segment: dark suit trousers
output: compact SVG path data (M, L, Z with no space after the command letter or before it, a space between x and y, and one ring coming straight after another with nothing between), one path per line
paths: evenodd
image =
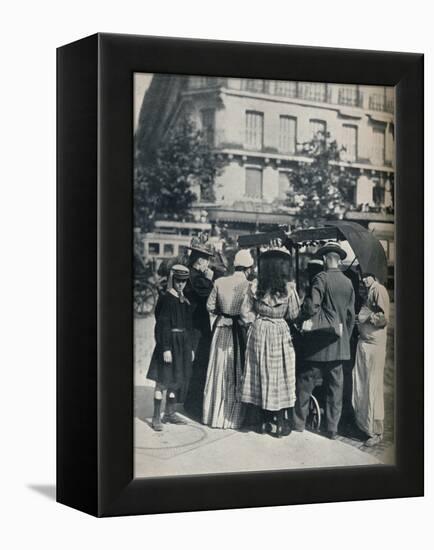
M325 397L325 422L326 430L336 432L342 411L343 391L343 361L333 361L331 362L310 362L305 364L297 375L297 380L296 391L297 397L294 410L294 419L295 429L301 430L304 429L308 413L310 396L318 382L322 377Z

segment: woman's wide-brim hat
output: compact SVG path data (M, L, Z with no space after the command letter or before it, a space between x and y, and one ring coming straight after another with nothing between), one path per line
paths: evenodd
M207 257L213 257L214 253L210 246L204 242L199 238L192 238L191 241L190 245L185 248L189 249L197 254Z
M335 253L339 255L341 260L345 259L347 255L347 254L343 248L337 242L333 241L331 241L322 246L316 253L315 255L317 258L321 258L326 255L330 253Z

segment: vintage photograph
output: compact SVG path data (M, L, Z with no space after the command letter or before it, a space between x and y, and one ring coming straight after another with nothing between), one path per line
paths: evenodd
M350 466L389 465L395 464L394 273L394 190L395 160L393 87L206 76L134 73L134 289L134 475L138 478Z

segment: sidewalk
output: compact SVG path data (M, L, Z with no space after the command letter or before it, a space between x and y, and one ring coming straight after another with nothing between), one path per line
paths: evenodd
M153 392L153 383L145 378L154 344L153 337L154 321L153 317L135 320L135 473L136 477L179 475L241 471L250 471L347 466L394 463L394 397L395 383L394 360L394 304L391 305L391 318L388 334L387 359L385 373L385 428L384 441L376 447L369 449L363 446L363 441L341 436L335 441L331 441L318 434L308 432L298 433L294 432L288 437L278 440L270 436L229 430L215 430L189 420L187 426L165 426L162 433L154 433L149 423L152 414Z
M287 437L277 439L269 435L262 435L251 432L213 429L183 417L188 423L182 426L164 425L163 432L154 432L150 425L152 394L152 387L137 387L137 402L143 404L135 410L134 426L135 432L135 477L144 477L220 473L263 471L291 469L369 465L382 464L377 458L353 446L338 440L332 441L320 435L306 431L302 433L294 432Z

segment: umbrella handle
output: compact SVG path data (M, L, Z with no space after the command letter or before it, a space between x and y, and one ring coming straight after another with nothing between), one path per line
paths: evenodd
M353 264L357 258L355 254L354 257L352 261L348 267L345 271L349 271Z

